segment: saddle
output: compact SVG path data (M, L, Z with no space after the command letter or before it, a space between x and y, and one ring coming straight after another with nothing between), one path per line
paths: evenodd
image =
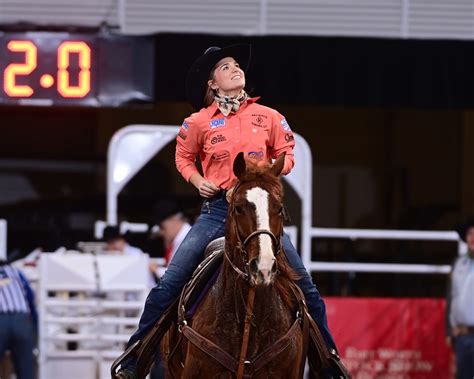
M204 261L196 268L190 280L185 286L182 291L180 299L180 307L188 317L192 317L197 307L217 278L222 264L225 242L225 237L222 237L210 242L206 248L204 255L205 257Z
M205 250L205 259L197 267L190 280L183 289L180 297L171 305L152 329L144 338L128 348L122 355L115 360L111 368L113 379L117 378L116 371L119 365L124 361L133 356L137 358L136 379L144 379L150 370L152 365L155 361L161 339L174 322L182 321L183 317L190 318L196 308L216 279L222 264L225 242L224 236L211 242ZM301 315L307 353L312 378L320 378L349 379L351 376L340 360L335 350L328 350L317 325L308 312L302 291L298 286L293 285L293 292L303 310ZM324 373L319 374L321 367Z

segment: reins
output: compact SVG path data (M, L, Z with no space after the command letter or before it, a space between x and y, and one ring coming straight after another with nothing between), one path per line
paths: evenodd
M250 363L250 361L247 361L246 358L248 347L250 335L251 322L253 317L253 311L255 296L255 288L256 287L252 286L249 291L246 307L246 313L244 323L244 330L241 348L238 370L237 371L237 379L243 378L246 363Z

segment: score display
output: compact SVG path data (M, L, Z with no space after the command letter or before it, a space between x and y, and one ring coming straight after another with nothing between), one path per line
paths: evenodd
M0 33L0 103L26 105L75 105L98 106L118 106L135 102L152 102L154 98L154 45L151 37L125 36L109 34L77 34L58 32Z
M60 44L57 50L57 90L59 94L65 98L83 98L89 94L91 89L91 50L88 44L83 41L65 41ZM3 87L4 91L8 96L13 97L28 98L34 94L34 89L28 85L16 84L21 81L20 77L29 75L38 67L38 58L37 47L32 41L26 40L10 40L7 44L8 51L15 53L24 53L24 62L10 63L4 70L3 78L4 76ZM70 58L72 54L77 54L77 58L79 67L78 77L76 85L72 85L69 71L70 63ZM55 79L51 74L44 74L40 76L39 85L44 88L49 88L53 86Z

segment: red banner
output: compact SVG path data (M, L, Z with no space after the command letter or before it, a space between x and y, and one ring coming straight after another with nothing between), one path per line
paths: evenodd
M343 362L352 374L354 379L403 379L452 378L453 368L452 351L445 345L445 323L444 319L445 301L441 299L400 299L378 298L326 298L327 312L330 327Z

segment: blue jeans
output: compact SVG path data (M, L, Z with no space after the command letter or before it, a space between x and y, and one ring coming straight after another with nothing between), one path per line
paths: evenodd
M0 360L7 349L11 352L14 368L18 379L35 379L35 368L33 352L34 346L34 332L32 320L30 315L26 313L0 313Z
M469 334L456 337L454 341L454 347L456 358L456 379L470 379L474 378L474 334Z
M204 201L200 215L173 257L167 270L158 285L152 289L147 298L144 310L140 320L138 330L130 337L129 345L144 337L167 308L179 295L184 286L190 278L195 269L203 259L205 249L208 243L217 238L224 236L228 205L223 192L215 198ZM320 295L294 247L291 243L289 237L285 234L282 239L282 244L289 262L293 269L302 277L297 283L304 293L310 313L319 326L326 344L330 348L336 348L327 324L325 305ZM133 365L133 362L127 362L125 366Z

